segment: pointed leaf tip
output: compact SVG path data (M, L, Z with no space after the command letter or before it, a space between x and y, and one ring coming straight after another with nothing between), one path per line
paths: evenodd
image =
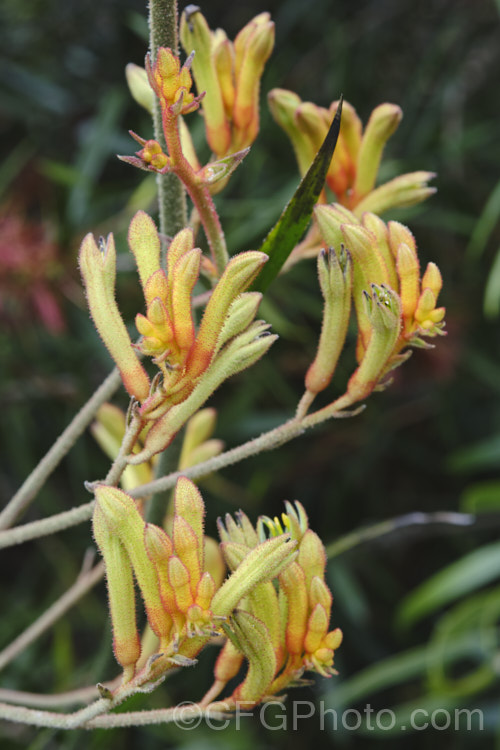
M269 260L250 289L264 292L279 273L286 260L304 233L311 218L314 207L321 193L339 136L340 130L343 96L341 94L336 112L326 136L313 162L275 225L270 231L259 249L269 256Z

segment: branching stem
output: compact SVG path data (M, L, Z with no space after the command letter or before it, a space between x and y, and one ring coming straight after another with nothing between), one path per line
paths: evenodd
M19 654L38 638L59 619L86 593L104 576L104 563L99 563L91 570L78 578L74 584L32 624L0 653L0 671Z
M16 545L35 538L52 534L91 519L95 501L91 502L41 520L19 526L15 528L0 532L0 549ZM119 453L102 483L114 486L118 483L124 470L127 466L127 457L131 452L143 425L142 420L137 413L131 420L121 445Z
M46 481L91 422L100 406L111 398L122 382L117 368L115 368L75 416L44 457L28 477L20 488L0 514L0 529L8 529L16 519L29 505Z
M219 275L221 275L229 260L224 233L211 195L207 186L200 181L195 171L184 156L178 128L178 117L173 115L166 111L163 117L163 130L170 159L173 173L177 175L184 185L196 209L204 229L213 259Z
M89 730L97 728L103 728L108 729L131 726L144 726L154 724L161 724L181 721L186 723L191 719L197 719L201 717L223 720L229 716L219 710L202 709L195 705L153 710L91 716L87 709L73 714L64 714L33 709L4 703L0 703L0 719L4 719L34 726L66 730L80 728ZM102 699L91 706L94 712L102 709L101 703L108 703Z
M363 407L348 413L342 410L350 404L343 397L336 402L301 419L294 418L280 426L260 436L204 462L185 469L181 472L178 471L131 490L129 494L134 497L146 497L172 488L180 476L185 476L193 480L211 473L267 450L271 450L290 441L312 427L331 418L351 417L357 415ZM92 516L94 501L45 519L20 526L0 533L0 549L19 544L32 539L54 533L89 520ZM111 484L110 477L115 479L119 469L121 473L126 466L124 450L115 461L105 481L106 484ZM337 409L336 404L342 407Z

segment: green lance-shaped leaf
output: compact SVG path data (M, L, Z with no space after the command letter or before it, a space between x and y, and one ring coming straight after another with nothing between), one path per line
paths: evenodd
M311 218L313 209L324 186L326 176L337 142L340 130L342 106L342 95L337 110L326 137L309 169L302 180L290 201L285 208L278 221L268 234L260 249L269 256L269 260L253 285L252 289L264 292L280 271L288 257L303 235Z

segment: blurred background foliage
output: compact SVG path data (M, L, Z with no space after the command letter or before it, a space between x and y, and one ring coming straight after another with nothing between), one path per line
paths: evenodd
M289 700L323 700L329 708L393 708L398 722L392 732L320 731L318 718L300 721L297 731L270 731L249 719L221 733L202 726L191 733L172 727L67 734L6 724L0 728L1 748L136 748L193 748L308 747L313 743L362 748L384 741L388 746L457 748L500 746L498 622L500 611L500 224L499 61L500 3L489 0L291 0L230 3L214 0L202 8L212 27L223 26L231 37L256 13L269 9L276 23L276 48L263 80L262 131L250 154L218 201L232 252L257 246L298 183L293 151L265 108L265 92L276 86L295 90L302 98L326 106L342 92L366 122L372 108L384 100L400 104L405 119L387 148L381 180L418 168L437 172L438 194L421 206L389 216L407 222L416 235L422 263L435 260L443 272L448 335L432 352L417 351L385 393L373 395L364 413L353 420L331 423L282 448L225 471L205 484L209 533L215 534L216 515L242 507L251 515L280 513L282 499L301 499L333 556L328 570L335 598L334 617L346 637L337 659L340 676L289 696ZM142 0L3 0L0 9L2 79L0 83L0 385L2 462L0 492L5 502L112 366L88 318L75 260L83 233L115 231L122 251L127 220L138 207L154 210L154 183L114 157L135 150L128 128L146 136L152 131L148 116L131 101L124 81L125 63L142 63L148 36ZM262 312L281 335L267 359L223 387L212 403L220 410L217 433L230 447L277 424L292 415L318 338L321 310L314 262L305 262L274 283ZM2 687L44 692L61 691L107 679L114 674L103 584L3 673ZM0 641L5 646L74 581L91 541L88 524L2 553ZM104 476L108 462L87 433L55 473L24 519L30 521L87 501L82 481ZM484 713L484 730L401 732L411 708L480 708ZM209 650L195 670L183 672L145 701L136 698L127 708L153 707L201 697L215 656ZM462 525L428 524L422 515L384 526L386 534L338 545L336 541L357 529L412 513L472 513ZM119 298L130 321L140 302L125 251L120 260ZM353 342L346 349L336 380L340 392L353 363ZM203 139L201 118L189 116L198 144Z

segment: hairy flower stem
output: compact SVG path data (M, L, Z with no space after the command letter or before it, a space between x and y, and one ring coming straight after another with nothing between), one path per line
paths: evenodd
M85 521L92 517L94 501L54 516L17 527L0 533L0 548L16 545L32 539L51 534ZM127 457L131 452L144 425L143 420L136 414L130 422L122 442L119 453L102 483L113 486L117 485L127 465ZM88 483L88 488L92 490L92 483Z
M119 452L110 469L103 483L112 486L117 485L127 465L127 457L132 451L138 438L140 433L144 426L144 420L137 414L135 414L127 428L126 432L122 441Z
M89 520L92 516L95 501L90 502L44 519L21 525L14 528L0 532L0 549L21 544L34 539L52 534L74 526Z
M181 475L194 480L264 451L271 450L286 443L305 432L305 430L331 418L342 418L356 416L364 407L348 412L335 408L335 403L341 403L339 401L301 419L294 418L274 429L237 447L199 464L171 474L131 490L129 494L133 497L146 497L172 488ZM54 533L90 519L93 513L94 501L42 520L37 521L0 533L0 549L24 542L28 540ZM123 471L123 456L114 463ZM110 483L107 477L106 483Z
M306 390L303 395L301 399L297 408L296 414L296 418L300 419L304 417L307 413L315 398L316 394Z
M91 422L100 406L106 401L110 399L121 383L119 371L116 367L94 393L73 419L25 481L18 491L0 514L0 529L8 529L16 519L29 505L46 481Z
M171 237L185 227L187 223L187 211L185 191L182 183L175 174L157 174L160 233ZM149 9L150 51L153 63L156 58L158 47L169 47L174 53L178 55L178 15L177 0L150 0ZM158 97L154 96L153 118L155 139L160 143L164 151L167 147L163 131L161 110Z
M61 693L43 694L0 688L0 701L6 703L21 704L25 707L40 708L44 708L69 707L95 700L99 697L99 692L95 685ZM112 690L113 684L106 683L106 687Z
M203 709L195 705L185 706L180 709L176 707L167 709L161 709L114 714L87 716L82 712L67 714L37 710L8 704L0 703L0 719L4 719L33 726L67 730L80 728L88 730L98 728L110 729L119 727L136 726L144 726L152 724L163 724L178 721L181 715L183 721L187 721L191 718L205 717L215 719L227 719L227 714L219 710ZM97 710L101 709L102 705L98 705ZM101 700L99 704L106 702ZM92 707L97 705L92 703Z
M153 481L132 490L130 494L134 497L146 497L152 493L172 488L180 476L185 476L193 480L265 451L274 449L286 443L304 433L307 429L325 421L329 418L342 418L356 416L364 407L359 408L352 412L334 411L332 405L301 419L294 418L274 429L260 436L204 462Z
M205 232L211 253L219 275L221 275L229 260L224 233L211 195L207 186L200 181L196 173L183 154L178 127L178 117L165 110L163 118L163 130L170 159L172 172L177 175L184 185L197 211Z

